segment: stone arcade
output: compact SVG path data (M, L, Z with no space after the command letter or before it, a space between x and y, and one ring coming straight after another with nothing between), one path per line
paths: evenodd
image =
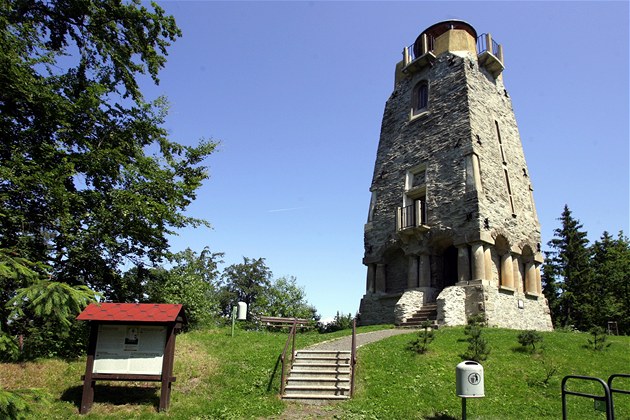
M452 20L435 24L424 31L411 46L404 49L403 60L396 65L395 88L385 106L371 189L372 195L365 232L365 255L363 261L367 268L366 293L361 300L359 321L363 325L382 323L403 324L424 307L437 309L438 325L462 325L470 315L484 312L489 325L517 329L553 330L548 306L541 289L540 228L533 200L533 191L510 98L502 80L503 50L487 33L478 37L474 28L466 22Z

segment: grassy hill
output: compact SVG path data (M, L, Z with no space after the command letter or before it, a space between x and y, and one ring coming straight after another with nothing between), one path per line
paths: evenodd
M382 419L441 419L460 418L461 400L455 396L455 368L467 346L462 328L446 328L438 330L428 353L420 356L406 349L414 334L395 336L360 349L356 396L353 400L325 407L288 405L277 398L279 383L278 356L284 345L286 333L238 331L233 339L228 329L214 329L183 334L177 337L175 372L177 380L173 385L170 409L166 415L156 413L160 388L150 383L97 383L94 407L85 418L159 418L192 419L295 418ZM600 377L606 380L612 373L630 373L630 337L609 337L610 347L601 353L584 347L591 335L578 333L544 333L543 352L531 354L522 350L516 339L517 331L487 328L484 332L492 351L484 365L486 397L468 401L468 419L556 419L561 417L560 382L565 375L574 374ZM0 364L0 388L18 392L28 403L30 411L26 418L80 418L78 413L85 359L73 361L47 360L22 364ZM606 418L603 414L593 410L593 400L568 396L570 419ZM298 348L346 334L348 331L323 335L313 332L298 335ZM618 419L630 419L630 395L615 394L615 411ZM615 383L616 387L630 390L630 379L619 378ZM570 388L600 393L599 389L577 383Z

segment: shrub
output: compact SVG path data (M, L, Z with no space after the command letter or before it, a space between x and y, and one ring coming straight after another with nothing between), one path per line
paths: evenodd
M426 320L421 325L423 330L418 333L418 337L409 344L409 349L419 354L425 354L428 350L428 345L433 341L434 337L434 330L430 329L431 325L431 321Z
M482 329L486 326L486 322L484 314L478 314L468 318L468 323L464 331L469 338L467 340L469 344L466 352L461 357L465 360L472 360L478 362L486 360L490 352L487 341L482 335Z
M526 347L531 346L530 350L532 353L536 351L536 343L543 342L543 336L539 332L532 330L520 332L517 338L518 341L521 346Z
M601 327L593 327L589 331L593 338L592 340L588 338L588 344L586 347L591 349L594 351L602 351L610 347L611 343L606 343L607 339L607 334L605 329Z
M352 328L353 317L349 312L348 315L342 315L338 310L332 322L325 324L319 324L319 333L327 333Z

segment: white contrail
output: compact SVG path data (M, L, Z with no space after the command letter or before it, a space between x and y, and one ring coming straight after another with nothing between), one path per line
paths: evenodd
M284 208L268 210L266 211L269 213L284 212L293 211L303 209L306 207L293 207L291 208Z

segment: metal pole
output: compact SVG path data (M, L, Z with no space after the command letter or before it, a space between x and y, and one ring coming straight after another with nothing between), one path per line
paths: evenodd
M235 306L233 306L231 315L232 321L231 336L234 337L235 322L237 311L237 307Z
M462 398L462 420L466 420L466 398Z

